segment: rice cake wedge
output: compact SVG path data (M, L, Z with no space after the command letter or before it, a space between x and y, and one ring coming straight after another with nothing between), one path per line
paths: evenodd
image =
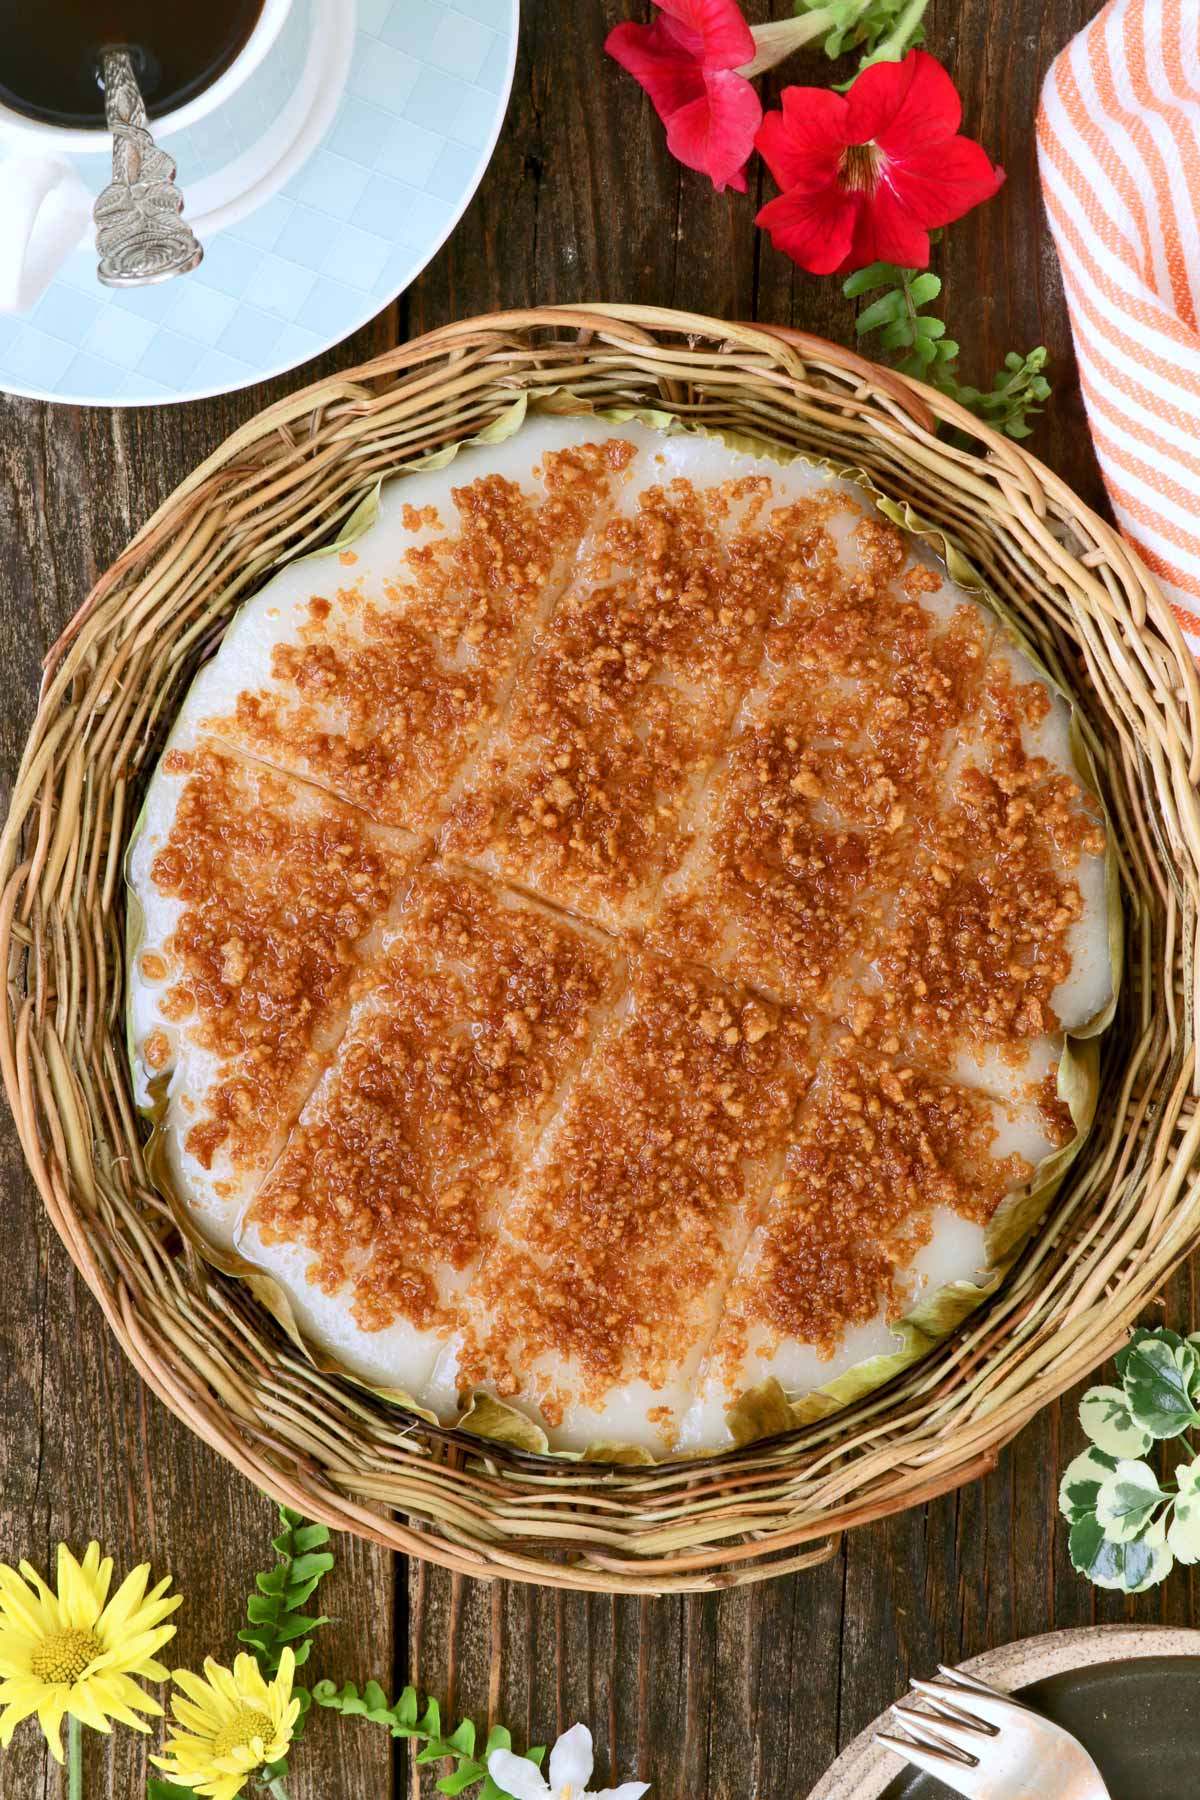
M904 1351L894 1324L924 1297L956 1283L983 1282L989 1263L987 1226L1007 1197L1030 1181L1038 1167L1075 1134L1067 1109L1035 1099L1005 1103L893 1059L867 1057L850 1042L828 1053L800 1110L771 1204L732 1282L720 1325L675 1448L693 1453L721 1449L762 1429L786 1429L786 1407L871 1362Z
M860 504L849 537L857 559L846 568L826 527L788 589L784 615L766 635L763 659L699 803L689 856L667 883L650 942L698 958L789 1003L836 1011L838 987L852 986L892 919L896 889L912 861L922 822L945 805L945 779L959 734L978 712L994 621L945 578L922 547L907 546L896 528L870 516Z
M983 707L977 728L965 736L953 782L953 800L964 819L962 838L967 858L987 841L988 813L1003 807L1006 825L1026 831L1062 884L1072 916L1063 934L1061 978L1048 994L1048 1009L1059 1029L1075 1033L1103 1014L1114 993L1115 977L1108 928L1108 866L1106 833L1100 804L1083 783L1077 761L1070 709L1064 697L1041 676L1011 633L1002 632L993 646L983 687Z
M822 519L854 506L848 489L809 464L785 465L731 452L718 441L678 432L661 438L631 465L617 510L592 536L573 584L536 640L514 687L509 715L456 806L442 843L447 851L617 931L643 929L653 917L660 885L682 863L690 838L692 814L706 775L720 754L739 696L757 667L766 628L801 569Z
M459 1329L435 1376L432 1401L444 1418L481 1390L533 1421L553 1447L581 1451L601 1443L660 1455L670 1446L721 1309L724 1292L779 1167L786 1128L808 1077L807 1041L778 1010L701 972L642 956L635 961L627 1003L610 1022L560 1114L544 1137L501 1222L501 1231L467 1297Z
M599 934L476 878L422 869L383 936L379 961L359 988L348 1027L331 1066L302 1112L285 1150L250 1208L239 1236L240 1254L279 1284L312 1343L354 1374L422 1402L434 1361L520 1171L587 1048L593 1029L621 991L624 962L620 949Z
M864 1037L878 1045L896 1044L925 1062L944 1066L964 1049L981 1056L1062 1030L1078 1031L1103 1012L1112 995L1116 975L1111 952L1106 835L1100 811L1071 771L1047 771L1045 762L993 753L985 737L969 751L941 813L923 828L922 840L898 884L868 966L858 968L856 992L842 995L842 1009Z
M225 745L176 733L151 783L126 870L131 892L129 1026L137 1102L157 1119L155 1146L172 1192L210 1242L228 1251L240 1212L270 1166L346 1024L352 984L370 953L378 926L411 872L419 850L412 836L381 828L322 790L245 758Z
M419 831L435 820L460 768L506 703L510 682L536 627L547 618L573 574L580 543L614 499L624 468L650 434L641 426L611 427L586 419L538 419L503 443L465 448L443 468L418 470L383 486L374 524L343 549L290 563L236 613L216 657L202 670L185 705L185 719L251 754L321 785L388 824Z

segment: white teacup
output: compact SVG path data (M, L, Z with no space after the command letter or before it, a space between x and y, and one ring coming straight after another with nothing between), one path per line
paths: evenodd
M35 120L0 103L0 312L18 312L32 306L69 254L92 230L92 196L67 156L106 151L109 134L102 123L94 127L65 127ZM179 107L151 121L156 141L188 128L223 104L250 79L276 42L294 0L264 0L259 16L242 49L214 81ZM189 219L203 238L203 220ZM187 169L179 171L186 197Z

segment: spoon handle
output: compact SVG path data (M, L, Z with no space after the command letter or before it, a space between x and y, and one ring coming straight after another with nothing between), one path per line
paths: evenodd
M194 269L203 258L203 248L182 216L183 197L175 183L176 164L168 154L156 146L148 128L146 110L128 49L105 49L101 58L107 122L113 136L113 179L96 200L93 211L101 283L115 288L159 282Z

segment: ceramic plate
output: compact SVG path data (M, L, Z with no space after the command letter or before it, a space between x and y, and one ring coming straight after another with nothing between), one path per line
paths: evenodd
M479 183L500 131L515 61L519 0L308 0L297 0L279 40L247 85L197 124L162 138L177 160L188 213L206 248L196 272L159 286L121 291L99 285L91 246L76 249L32 310L0 318L0 388L32 397L78 404L152 404L195 399L244 387L302 364L360 328L412 281L449 235ZM97 193L109 178L108 156L72 157L87 186Z
M1194 1800L1200 1792L1200 1631L1114 1626L1058 1633L1003 1648L963 1664L963 1668L1004 1691L1016 1693L1072 1732L1086 1745L1104 1776L1112 1800ZM870 1741L885 1720L879 1719L851 1745L812 1794L809 1800L953 1800L953 1790L903 1764L893 1752Z

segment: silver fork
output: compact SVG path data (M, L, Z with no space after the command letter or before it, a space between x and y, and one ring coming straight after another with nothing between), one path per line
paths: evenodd
M1092 1758L1073 1736L1013 1698L979 1682L963 1672L940 1667L938 1679L912 1681L914 1693L892 1707L901 1731L876 1733L876 1739L969 1800L1109 1800L1108 1791Z

